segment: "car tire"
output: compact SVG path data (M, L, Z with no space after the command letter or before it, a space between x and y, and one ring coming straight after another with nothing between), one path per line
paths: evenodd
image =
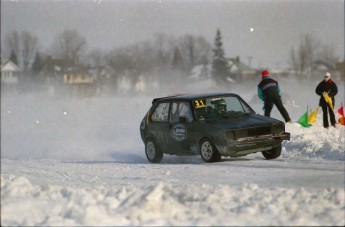
M157 145L152 139L148 139L145 144L145 153L148 160L149 161L152 163L157 163L161 162L162 158L163 158L163 154Z
M200 154L202 158L204 161L209 163L212 162L220 161L221 160L221 156L214 144L208 139L202 139L200 143Z
M263 151L262 153L265 158L269 160L270 159L274 159L278 158L281 154L282 147L281 144L280 145L272 149L267 151Z

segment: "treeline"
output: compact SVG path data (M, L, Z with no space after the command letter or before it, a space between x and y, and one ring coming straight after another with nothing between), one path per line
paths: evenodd
M40 45L38 37L27 31L18 32L14 31L6 34L2 44L2 56L10 59L18 65L25 71L35 70L39 70L39 63L45 60L48 56L75 64L80 64L87 65L94 68L100 68L106 66L110 66L119 73L127 71L134 72L141 74L155 70L171 68L185 72L189 72L194 65L210 63L212 56L212 51L211 44L205 39L199 36L187 35L180 37L174 37L163 34L158 34L154 36L152 41L143 42L107 51L98 49L88 50L87 40L77 30L66 30L57 36L49 50L46 50Z
M110 66L116 75L125 73L129 75L132 81L136 81L139 75L173 71L173 72L183 76L188 76L192 68L197 65L203 65L212 64L212 70L214 78L222 83L229 74L226 63L226 58L232 55L225 53L222 46L222 38L220 30L216 31L214 44L210 44L205 38L199 36L187 35L179 37L175 37L164 34L156 34L151 41L142 42L106 51L98 49L89 50L87 40L76 30L65 30L56 36L50 48L46 48L41 45L38 37L34 34L28 31L13 31L5 35L2 41L1 54L2 58L9 58L18 65L26 72L32 71L36 72L40 70L43 61L49 57L66 61L76 65L81 64L86 65L91 68L99 69ZM339 57L335 53L335 49L333 45L329 44L322 44L309 35L302 35L299 46L291 47L288 65L298 75L303 75L311 68L315 61L320 60L330 65L334 65L339 61ZM164 75L169 77L169 72Z

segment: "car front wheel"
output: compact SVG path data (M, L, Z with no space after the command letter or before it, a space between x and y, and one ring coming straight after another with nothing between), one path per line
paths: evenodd
M278 158L281 154L281 150L282 148L281 143L279 146L267 151L263 151L262 153L265 158L268 159L274 159Z
M145 150L146 156L148 160L149 161L153 163L158 163L162 160L163 156L163 154L160 150L159 148L152 139L148 139L145 145Z
M211 162L220 161L221 157L220 153L218 151L215 146L214 146L212 142L211 142L207 139L203 139L200 143L200 152L202 159L206 162Z

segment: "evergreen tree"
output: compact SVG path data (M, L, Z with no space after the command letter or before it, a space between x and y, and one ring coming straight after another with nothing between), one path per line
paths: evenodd
M9 61L10 60L17 65L18 65L18 59L16 54L13 49L12 49L10 57Z
M224 53L222 39L220 30L218 29L216 34L215 43L215 47L213 50L214 56L213 54L212 71L212 76L214 80L215 80L217 84L224 84L225 81L226 83L226 79L229 74L228 65L228 63L224 56Z

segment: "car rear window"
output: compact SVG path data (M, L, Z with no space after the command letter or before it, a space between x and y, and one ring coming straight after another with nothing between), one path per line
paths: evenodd
M168 122L168 116L170 103L161 103L159 104L158 104L153 113L151 117L151 120L154 122Z

